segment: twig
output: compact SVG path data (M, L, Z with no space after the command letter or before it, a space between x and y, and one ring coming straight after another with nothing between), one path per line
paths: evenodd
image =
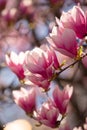
M87 53L84 55L79 59L75 61L66 67L62 69L61 70L61 71L56 73L56 75L58 75L70 67L73 66L80 61L85 57L87 56Z

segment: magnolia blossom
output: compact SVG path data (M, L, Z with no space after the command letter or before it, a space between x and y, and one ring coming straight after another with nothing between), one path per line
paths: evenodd
M44 89L44 90L48 90L50 85L50 81L47 79L46 79L40 75L34 74L28 72L28 73L26 77L27 79L31 81L31 82Z
M34 114L35 119L39 121L40 123L48 126L54 128L57 126L58 121L57 121L59 114L59 110L57 109L52 101L53 100L48 100L48 101L42 104L41 108L38 109Z
M35 109L36 103L36 92L35 88L30 88L29 90L24 88L21 88L18 92L17 90L13 91L13 93L14 99L17 104L28 114L32 114L33 110Z
M62 30L64 28L68 28L73 29L76 33L77 37L82 38L87 34L87 17L85 13L83 11L79 6L74 6L72 9L65 13L64 11L60 18L60 24L62 24Z
M52 45L52 47L63 54L72 58L76 57L77 55L77 45L76 36L75 32L71 29L66 29L68 28L64 29L64 32L63 30L62 35L61 33L58 28L59 27L54 26L52 32L49 37L47 37L48 42Z
M55 69L56 71L59 67L59 65L57 57L54 51L53 50L48 48L49 47L45 48L36 48L38 47L34 48L32 51L28 51L26 55L25 62L25 74L29 79L29 80L38 85L41 87L45 88L43 89L49 89L47 88L49 83L55 72Z
M8 55L6 55L6 62L9 68L17 75L20 80L24 79L25 75L24 77L24 71L23 67L25 55L25 53L21 52L21 54L20 52L18 56L15 52L11 52L10 56Z
M65 114L66 113L68 104L71 97L73 91L73 87L68 88L70 87L68 86L62 90L59 89L58 86L56 86L53 92L53 99L55 103L57 108L58 108L60 113L63 114Z

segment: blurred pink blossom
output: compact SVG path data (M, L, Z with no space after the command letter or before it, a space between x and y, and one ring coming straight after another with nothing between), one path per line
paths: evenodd
M65 86L67 87L62 90L59 89L57 85L54 89L53 94L53 98L57 108L58 108L60 113L63 114L65 114L66 113L68 104L73 92L73 87Z
M36 91L34 87L28 89L22 88L18 91L17 90L13 91L13 94L15 102L28 114L32 114L33 110L35 109L36 103Z
M16 8L13 8L9 10L5 9L3 10L1 14L3 19L8 22L16 21L17 19L17 13L18 13Z
M36 112L35 110L34 115L35 119L39 121L40 123L48 126L54 128L57 126L57 120L59 115L59 111L55 106L51 100L48 100L48 101L42 104L41 108L39 108Z
M21 35L19 31L20 30L11 29L10 31L9 29L8 36L7 34L4 41L8 46L8 52L13 51L17 52L18 53L21 51L26 51L28 49L32 48L31 39L30 41L31 38L29 33L28 37L27 35Z
M25 57L25 53L21 52L20 52L18 56L15 52L11 52L10 56L8 55L6 55L6 62L9 68L17 75L20 80L24 79L25 75L24 77L24 71L23 66Z
M63 54L72 58L75 58L77 55L77 45L76 36L75 32L71 29L64 29L64 30L61 35L61 32L60 32L58 27L54 26L52 32L49 37L47 37L48 42L51 44L54 49L62 53Z

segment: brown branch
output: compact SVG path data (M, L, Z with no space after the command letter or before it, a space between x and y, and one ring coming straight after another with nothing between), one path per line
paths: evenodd
M87 56L87 53L85 54L79 59L75 61L66 67L62 69L61 70L61 71L56 73L56 75L58 75L62 73L62 72L66 70L70 67L73 66L80 61L85 57Z

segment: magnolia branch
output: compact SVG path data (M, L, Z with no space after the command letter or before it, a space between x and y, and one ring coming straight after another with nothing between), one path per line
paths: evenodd
M87 56L87 53L85 54L81 57L79 57L81 58L77 60L72 63L66 67L62 69L61 70L61 71L56 73L57 76L61 73L66 70L70 67L73 66L80 61L85 57Z

